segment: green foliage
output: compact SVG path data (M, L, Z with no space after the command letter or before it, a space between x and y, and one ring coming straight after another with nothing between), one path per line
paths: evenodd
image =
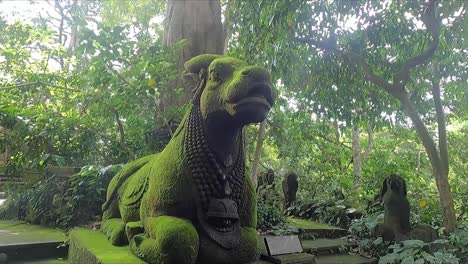
M2 95L0 99L0 149L9 148L8 175L20 174L21 169L58 165L110 164L122 162L161 149L170 137L169 121L176 124L180 115L177 108L164 113L160 106L167 93L168 82L175 78L174 49L162 46L162 28L149 22L150 17L136 21L137 13L127 13L124 20L113 3L75 3L61 2L61 7L69 10L67 23L75 23L72 27L75 32L76 43L69 45L60 41L68 38L67 34L43 19L28 21L2 21L2 35L0 39L0 60L7 63L0 63L0 83ZM114 19L99 21L87 19L100 14ZM150 2L130 8L149 10ZM153 8L160 12L163 4ZM168 115L175 120L167 120Z
M425 243L421 241L417 240L408 240L390 246L389 248L393 252L379 258L379 264L408 263L423 264L427 263L448 264L456 264L460 263L457 257L453 254L445 250L446 249L442 246L447 242L443 240L437 240L431 243ZM435 250L431 250L431 246L432 247L440 248Z
M274 229L278 225L284 224L286 221L286 219L279 208L275 206L274 201L267 199L259 199L257 202L257 229L264 231L268 231ZM277 227L277 229L281 229L281 227Z
M266 165L282 173L293 168L299 175L299 196L317 200L330 199L332 186L342 187L359 203L372 198L378 191L384 177L390 172L405 175L409 184L411 205L418 221L441 225L440 205L430 162L418 136L396 99L381 88L369 82L360 59L366 61L372 72L386 81L392 83L406 60L419 54L428 48L430 36L423 23L426 2L366 1L261 1L234 1L227 5L227 20L231 29L237 33L230 41L229 53L272 68L273 76L278 79L279 95L278 103L269 120L263 158ZM443 107L448 116L448 125L466 120L466 89L466 35L464 30L466 11L459 2L438 1L437 14L442 22L437 51L432 59L411 71L411 76L405 88L419 115L436 141L437 137L436 117L430 83L433 76L432 65L439 65L443 89ZM353 125L362 128L374 127L376 143L364 165L360 192L354 192L352 169L351 133ZM461 138L455 138L449 129L450 156L450 172L456 207L463 212L460 219L466 219L465 192L457 186L467 187L462 175L466 175L465 156L459 147L465 141ZM420 201L425 201L425 206L419 207Z
M354 218L359 218L362 214L356 209L351 207L344 202L344 200L340 200L336 201L329 201L301 204L303 203L297 203L289 207L285 211L286 216L294 216L319 222L327 224L344 228L348 228Z
M384 91L367 81L357 60L348 56L352 51L365 59L374 73L391 82L405 60L419 54L428 47L429 36L422 21L425 1L341 1L260 0L256 1L222 1L226 8L224 12L228 37L228 54L268 68L277 82L278 100L268 119L261 164L274 169L279 178L292 169L300 176L298 198L304 202L331 200L334 188L340 188L356 208L378 194L384 177L391 172L404 176L408 184L413 223L422 222L439 227L442 221L437 188L433 179L431 165L419 138L398 102ZM51 165L117 164L160 150L165 146L180 118L181 110L163 104L166 99L179 96L177 91L166 89L175 77L175 52L184 42L175 47L164 47L162 17L166 11L166 1L137 1L59 2L65 12L76 42L71 44L71 34L59 35L58 23L50 23L51 17L15 20L0 19L0 149L9 150L6 174L20 177L24 168L40 168ZM433 138L438 139L435 113L431 91L432 65L440 67L443 108L447 115L449 162L449 176L459 223L466 226L468 219L468 183L467 179L468 167L468 104L466 59L467 55L466 12L463 1L439 1L437 12L442 21L438 47L432 59L412 70L406 90ZM351 137L353 125L363 130L374 127L375 146L364 163L359 193L354 190ZM247 157L250 162L254 152L257 129L251 126L247 131ZM342 210L329 212L321 220L340 225ZM30 195L19 190L11 193L10 197ZM38 206L51 199L45 193L38 202ZM43 182L44 187L57 188L54 182ZM361 146L367 146L367 137L362 133ZM269 207L261 200L258 206Z
M349 229L350 234L358 241L358 246L357 250L359 253L369 255L373 257L379 257L384 255L388 253L388 247L390 244L390 242L386 242L382 240L382 237L376 237L375 232L377 225L382 223L384 216L383 212L376 212L353 221Z
M92 166L84 166L79 173L71 177L70 186L64 195L63 199L56 201L57 204L60 209L60 215L57 219L56 224L60 226L72 226L88 222L99 218L101 214L101 207L106 199L107 186L112 178L123 166L121 165L111 165L106 167Z
M351 234L358 242L359 247L356 250L357 252L375 257L380 258L379 264L408 263L466 263L468 260L468 253L467 249L468 243L468 231L460 229L449 235L441 235L441 238L430 243L425 243L418 240L410 240L394 243L383 241L381 237L376 237L375 230L378 224L383 222L383 212L376 212L354 221L349 230Z
M51 176L37 182L29 186L23 186L13 189L8 189L8 197L4 204L0 207L0 218L15 219L25 220L32 223L53 226L67 227L85 224L98 219L101 213L101 206L104 202L106 198L106 189L111 179L117 171L121 169L121 165L106 166L108 167L89 166L85 167L77 174L72 176L70 183L65 179L55 176Z

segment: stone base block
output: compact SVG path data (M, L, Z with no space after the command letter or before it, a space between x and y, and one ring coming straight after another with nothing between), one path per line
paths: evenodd
M124 246L120 247L114 246L109 242L104 234L100 232L82 228L74 228L69 234L69 248L68 261L73 264L114 264L118 263L133 264L144 264L145 262L136 257L129 251L128 246Z

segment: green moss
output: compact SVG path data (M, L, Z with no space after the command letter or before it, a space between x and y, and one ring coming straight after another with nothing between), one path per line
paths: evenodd
M136 235L144 233L144 230L143 223L140 221L136 222L128 222L125 227L125 232L128 239L130 240Z
M101 227L102 230L113 246L114 245L123 245L127 243L127 239L125 233L125 224L118 218L112 218L114 219L109 219L104 221Z
M142 235L136 235L130 244L131 251L139 257L150 263L195 263L198 254L199 240L198 234L194 226L189 221L175 217L167 216L161 216L159 217L147 219L147 231L150 236L149 238Z
M324 230L322 229L336 230L340 230L342 229L338 228L324 224L323 224L316 222L303 219L296 218L292 217L288 217L287 222L292 226L296 228L307 229L317 229Z
M111 206L115 200L115 197L119 189L126 180L137 172L145 165L151 160L155 158L159 154L152 154L154 155L149 155L136 160L129 163L115 176L113 178L109 184L107 191L106 202L102 205L103 215L103 220L110 218L118 217L119 214L116 207Z
M184 69L188 72L197 73L203 68L207 69L213 60L223 57L221 56L223 55L211 54L203 54L195 57L184 63Z
M190 219L197 219L194 188L190 170L183 156L184 131L187 127L187 113L170 142L161 153L145 157L129 164L112 180L107 192L107 200L103 207L104 211L103 219L111 222L104 221L103 230L114 244L121 236L122 224L141 220L143 224L145 233L141 235L140 225L132 223L126 226L128 237L133 237L130 243L131 251L141 258L154 263L194 263L197 258L199 243L198 233L190 221L163 215L182 212ZM203 117L219 110L225 111L235 117L236 111L233 104L226 104L227 99L244 95L255 80L250 74L258 75L267 81L272 81L269 73L263 68L250 66L243 61L225 56L210 54L206 54L195 57L184 64L185 68L191 77L203 68L208 70L215 69L215 73L198 92L203 91L200 98L200 107ZM203 248L205 252L210 252L210 257L212 247L222 255L233 257L240 256L244 259L249 260L256 254L256 212L255 191L247 176L242 201L239 205L239 212L242 231L242 242L238 248L230 249L221 248L217 243ZM112 221L117 218L123 222ZM249 73L245 74L247 69Z
M245 255L247 256L251 256L252 260L257 258L258 254L259 254L257 244L258 244L257 239L258 239L257 232L255 228L242 228L242 244L243 250L248 251Z
M133 255L126 246L122 247L112 246L107 240L105 235L99 232L81 228L74 228L69 235L69 241L70 245L69 250L69 259L70 263L79 264L95 264L99 263L104 264L113 264L117 263L134 264L143 264L144 262Z
M45 227L37 225L33 225L21 222L15 221L0 221L0 227L1 233L0 240L0 244L6 244L25 243L47 241L64 241L66 237L63 230L50 228Z

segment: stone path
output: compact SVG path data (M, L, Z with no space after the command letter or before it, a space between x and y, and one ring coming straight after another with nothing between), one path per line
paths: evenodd
M0 221L0 253L4 253L8 255L9 263L14 263L13 261L25 262L27 260L37 259L66 257L67 252L67 248L64 244L66 237L65 233L60 230L14 221Z
M372 264L377 263L377 260L357 255L353 255L349 253L350 249L357 245L344 239L338 238L346 235L347 231L343 229L306 220L294 218L288 218L289 224L302 231L301 235L303 238L301 241L304 251L316 256L315 261L316 264ZM258 245L261 253L266 254L266 249L262 241L264 240L260 237ZM265 264L270 262L260 260L254 263L257 264Z
M68 252L68 247L60 247L65 239L64 231L13 221L0 221L0 253L7 253L10 263L38 264L99 263L105 264L124 263L144 263L130 253L128 247L117 247L110 244L103 233L82 228L74 228L69 235L69 242L73 249ZM346 234L346 230L305 220L289 218L290 224L301 230L303 239L301 239L302 246L305 252L315 255L315 264L370 264L377 263L376 259L371 259L356 255L349 254L349 249L357 245L338 237ZM266 249L263 242L263 236L260 236L258 242L260 252L266 254ZM256 264L272 263L260 259ZM312 233L315 238L311 239Z

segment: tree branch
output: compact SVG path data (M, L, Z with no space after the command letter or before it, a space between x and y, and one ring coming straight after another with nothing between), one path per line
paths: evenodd
M314 46L319 49L333 51L339 53L343 56L349 57L351 61L355 61L362 69L367 80L385 89L388 93L394 94L393 86L388 82L373 72L369 65L363 57L355 52L351 51L344 52L338 49L336 42L331 39L324 41L318 41L311 38L302 38L294 37L293 39L298 42Z
M447 136L445 115L443 110L443 106L441 98L440 83L440 75L438 65L433 65L433 69L432 88L432 93L436 112L438 129L439 147L440 157L444 173L448 173L449 168L448 155Z
M117 123L120 137L120 143L123 147L125 144L125 134L123 126L118 112L115 108L111 107L111 110L113 113Z
M433 56L438 46L439 42L440 22L437 17L435 10L437 4L437 0L432 0L427 3L427 6L422 15L422 20L426 27L428 32L431 34L432 38L427 49L420 54L410 58L405 62L399 72L395 74L394 79L394 84L399 85L404 87L409 80L409 74L411 69L423 63Z
M44 82L42 81L35 81L37 82L19 83L15 84L15 85L0 87L0 90L6 90L10 89L19 88L23 87L28 86L40 85L53 87L59 89L65 90L73 92L80 92L80 90L66 87Z
M374 124L369 124L368 131L368 144L365 151L361 154L362 161L368 160L367 159L370 153L374 146L373 125Z

